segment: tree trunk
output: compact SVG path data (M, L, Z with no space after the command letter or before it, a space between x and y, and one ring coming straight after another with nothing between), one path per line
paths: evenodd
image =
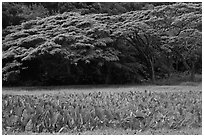
M105 79L105 84L109 84L110 83L110 79L111 73L110 75L111 69L110 65L107 64L107 71Z
M151 74L151 79L154 84L155 82L155 75L154 64L152 60L150 60Z
M186 60L183 60L184 65L186 69L190 72L190 80L193 81L195 80L195 64L192 60L192 66L191 67L187 64Z
M176 60L176 71L178 71L178 60Z
M171 75L173 68L171 57L169 57L169 53L168 52L167 61L167 68L168 66L167 71L167 77L169 78Z
M70 65L71 64L67 63L66 64L67 75L71 76L70 75L71 73L70 70Z
M192 63L191 74L191 78L190 76L191 81L194 81L195 79L195 65L196 64Z
M190 70L190 66L189 66L184 58L182 58L184 67L189 71Z

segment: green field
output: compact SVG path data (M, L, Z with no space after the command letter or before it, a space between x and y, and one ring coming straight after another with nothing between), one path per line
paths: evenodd
M118 85L112 86L78 86L56 87L29 87L3 88L2 93L3 98L2 103L3 111L3 134L86 134L117 134L141 134L145 135L150 134L202 134L202 85L198 83L194 83L189 86L185 84L174 86L166 86L144 85L136 86L132 85L122 86Z
M56 87L58 86L40 87L6 87L2 89L2 93L4 94L21 95L35 95L48 94L52 94L75 93L83 93L102 92L117 92L136 91L144 91L146 90L156 92L165 92L192 91L202 91L202 83L195 83L191 82L190 84L188 83L183 83L179 85L167 85L163 86L147 85L100 85L92 86L86 85L66 86L62 86Z

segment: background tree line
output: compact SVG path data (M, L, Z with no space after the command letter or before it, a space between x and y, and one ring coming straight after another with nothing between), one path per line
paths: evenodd
M41 17L41 18L61 13L73 11L76 12L82 12L82 14L99 13L107 13L110 15L119 14L131 11L140 10L146 9L152 6L155 6L169 4L168 2L161 2L163 3L158 2L150 3L152 2L147 3L143 2L109 2L105 3L97 2L3 2L2 5L2 20L3 28L6 28L7 26L14 25L18 25L25 21L31 20L34 19Z
M180 73L189 72L193 81L195 78L195 73L201 73L202 65L202 3L3 3L2 14L3 21L2 48L2 65L3 85L57 85L80 84L112 84L139 83L147 81L155 82L156 80L170 77L174 73Z

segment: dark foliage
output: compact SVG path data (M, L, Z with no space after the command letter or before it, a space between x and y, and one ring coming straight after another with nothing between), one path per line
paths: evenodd
M169 4L171 3L159 2L152 3L142 2L117 2L119 3L111 2L106 2L108 3L102 2L12 2L3 2L2 5L2 20L3 28L5 28L8 26L14 25L18 25L25 21L35 19L38 17L45 17L48 15L54 15L60 13L68 12L72 11L77 12L81 12L82 14L101 13L107 13L110 15L119 14L131 11L146 9L147 9L152 6L155 6Z
M201 71L202 54L201 50L202 46L201 38L202 38L201 4L199 3L178 3L170 5L162 5L168 3L162 3L155 7L150 3L141 6L142 3L46 3L3 3L3 7L10 6L17 8L15 9L3 8L3 14L8 15L14 19L20 17L24 18L17 23L21 23L19 26L8 20L7 25L13 25L3 29L2 54L2 65L3 85L57 85L80 84L95 84L136 83L151 80L154 82L157 79L168 77L171 73L181 71L190 71L193 80L195 74ZM101 7L98 13L105 13L105 14L84 14L84 8L97 6ZM63 7L57 8L60 4L64 5L66 9L70 9L71 12L63 12ZM55 13L56 15L43 18L38 18ZM89 13L97 13L98 12L89 9ZM27 9L30 13L25 12L22 8ZM39 14L38 9L44 9ZM67 5L74 8L66 8ZM136 5L141 7L136 9ZM64 14L56 14L61 12ZM57 11L50 10L57 9ZM126 11L133 10L129 12Z

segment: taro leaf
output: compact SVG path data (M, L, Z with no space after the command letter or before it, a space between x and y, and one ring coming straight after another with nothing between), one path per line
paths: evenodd
M192 113L188 112L186 112L185 119L183 122L183 125L187 125L188 126L194 122L194 115Z
M174 127L176 123L174 116L170 116L172 117L169 117L168 122L168 124L170 128L174 128Z
M30 114L34 112L34 110L29 104L26 108L28 114Z
M87 123L88 123L91 117L90 113L88 112L86 112L83 118L84 120L83 121Z
M115 114L115 118L120 121L121 119L119 112L116 112Z
M7 119L8 118L9 118L10 113L8 112L10 111L3 110L2 113L2 117Z
M55 130L59 131L60 129L64 124L63 120L63 116L59 113L56 123L56 125L57 129Z
M42 107L40 106L37 106L35 107L36 111L37 114L42 114L44 112Z
M19 118L17 115L11 115L9 119L7 119L7 124L10 126L15 125L17 122Z
M95 113L96 116L101 120L105 119L104 118L102 112L98 107L94 107Z
M14 108L14 112L17 116L21 117L22 113L23 115L23 109L25 108L21 107L16 107Z
M164 116L163 117L162 113L158 112L156 116L157 121L163 120Z
M145 113L141 112L142 111L138 111L135 113L135 117L138 118L144 119L145 117Z
M138 130L142 128L142 127L141 123L142 125L141 121L135 118L134 118L132 122L130 122L131 129Z
M145 127L142 129L145 130L149 129L153 119L153 117L151 115L146 118L145 119Z
M113 117L110 110L105 109L104 112L105 115L108 120L114 119L113 118Z
M63 110L63 116L62 114L64 123L68 123L69 121L69 116L70 118L68 110L64 109Z
M84 123L83 119L82 114L79 114L79 119L80 117L79 121L80 119L80 125L83 125Z
M75 121L73 117L71 117L70 123L72 127L74 126L76 122Z
M122 127L125 129L129 128L130 126L129 122L124 121L124 122L121 123Z
M185 117L185 121L187 121L191 120L193 114L189 112L186 112Z
M26 109L24 109L21 119L22 124L23 124L25 127L27 123L31 117Z
M44 125L42 121L38 126L37 124L37 130L40 134L43 130L44 128L43 124Z
M5 106L3 107L8 106L8 101L6 100L2 100L2 106Z
M32 120L31 118L27 123L25 127L25 131L31 131L33 129L33 125Z
M54 126L57 122L60 116L60 113L59 112L55 112L54 111L53 116L51 120L52 120L52 125Z
M61 128L60 129L58 132L59 133L65 133L69 131L69 127L67 125L65 126L64 126Z
M24 108L22 115L23 118L25 118L29 117L28 111L25 109Z

